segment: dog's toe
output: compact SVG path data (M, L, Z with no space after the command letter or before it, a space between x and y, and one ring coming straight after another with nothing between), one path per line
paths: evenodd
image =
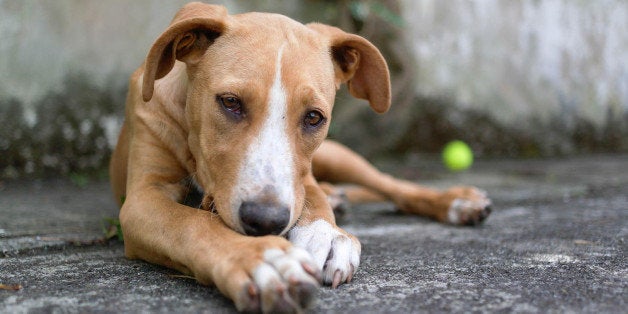
M349 235L340 229L322 220L318 220L308 225L296 227L291 230L289 234L289 239L295 246L303 248L312 254L314 261L322 270L322 276L321 280L325 285L329 285L334 288L343 283L351 281L355 272L358 268L361 249L360 243L356 238Z
M492 207L489 205L488 205L481 211L479 219L481 220L479 221L483 221L491 214L492 210Z
M260 291L260 307L263 312L279 312L281 313L299 311L302 307L307 307L314 298L319 285L317 279L320 275L315 271L311 273L313 269L318 269L312 260L310 255L302 249L293 247L285 252L277 249L269 249L264 254L264 263L258 266L253 273L253 277Z
M254 267L247 270L247 266L241 269L231 268L229 275L221 289L237 288L236 293L233 299L238 310L244 312L283 313L298 313L310 305L316 296L319 286L320 271L309 253L302 249L294 247L285 249L273 248L264 250L260 261L251 263Z
M345 219L351 207L351 205L345 193L341 190L337 188L336 193L328 195L327 198L329 203L332 208L336 221L341 221Z
M447 216L449 223L457 225L464 225L471 226L480 224L492 213L491 200L486 196L486 192L473 188L467 188L463 190L461 188L460 191L465 191L461 195L453 200L448 210L448 214ZM453 189L451 191L459 191Z
M261 311L260 306L259 291L257 287L254 282L250 281L245 284L243 289L238 297L234 298L234 302L236 307L240 312L254 313Z
M310 283L297 281L298 280L293 280L289 287L289 292L292 297L301 307L306 308L310 305L315 298L318 290L318 286Z
M357 248L352 239L345 235L337 235L332 241L328 258L324 261L323 274L323 283L332 286L332 288L336 288L340 283L349 282L356 268L359 264L359 248Z

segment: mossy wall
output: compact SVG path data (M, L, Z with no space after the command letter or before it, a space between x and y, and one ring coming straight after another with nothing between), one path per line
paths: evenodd
M369 157L420 152L439 152L445 142L455 138L467 141L479 155L536 157L595 152L628 152L628 40L626 36L628 4L621 1L590 2L549 0L532 1L439 1L435 0L253 1L220 1L233 13L254 10L283 13L303 22L318 21L336 25L366 37L382 50L392 71L394 105L386 115L377 115L362 101L353 99L343 89L338 95L330 135ZM78 173L104 173L122 118L127 78L141 63L153 40L163 31L178 8L187 1L115 0L0 1L0 178L33 177ZM563 23L548 24L552 31L544 34L543 28L534 26L535 21L549 23L554 17ZM568 36L587 39L575 41Z
M36 119L34 123L27 121L23 103L14 98L0 99L0 177L6 178L51 176L61 174L81 174L100 175L104 173L113 145L122 121L120 115L122 111L125 89L120 87L95 85L88 77L77 75L67 77L59 91L51 91L33 103Z

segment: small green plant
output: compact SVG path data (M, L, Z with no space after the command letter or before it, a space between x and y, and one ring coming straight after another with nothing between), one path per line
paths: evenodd
M81 173L73 172L69 174L69 178L72 183L76 186L80 188L83 188L87 186L89 182L89 176L85 173Z
M108 218L103 218L103 231L105 235L105 240L109 240L115 237L120 241L123 241L123 235L120 222L119 219L115 218L107 217Z

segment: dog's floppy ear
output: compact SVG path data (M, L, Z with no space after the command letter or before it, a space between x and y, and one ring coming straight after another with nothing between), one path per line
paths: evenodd
M186 5L178 11L167 30L155 41L148 54L145 63L142 91L143 100L147 102L152 98L154 90L154 81L163 77L171 71L176 60L192 63L198 60L202 55L207 47L224 31L227 17L227 11L225 7L194 2Z
M391 102L391 91L389 71L385 60L378 49L374 45L364 38L357 35L347 33L335 27L316 23L308 24L308 27L324 35L329 37L331 48L331 53L334 63L337 84L343 83L347 82L349 91L353 96L358 98L368 100L373 110L379 113L385 112L389 109Z

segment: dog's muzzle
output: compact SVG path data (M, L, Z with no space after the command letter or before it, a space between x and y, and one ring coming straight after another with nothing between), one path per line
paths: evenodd
M289 223L290 219L290 209L287 207L264 203L250 202L246 201L241 204L239 210L239 214L242 226L246 234L252 236L275 235L279 235L286 227Z

